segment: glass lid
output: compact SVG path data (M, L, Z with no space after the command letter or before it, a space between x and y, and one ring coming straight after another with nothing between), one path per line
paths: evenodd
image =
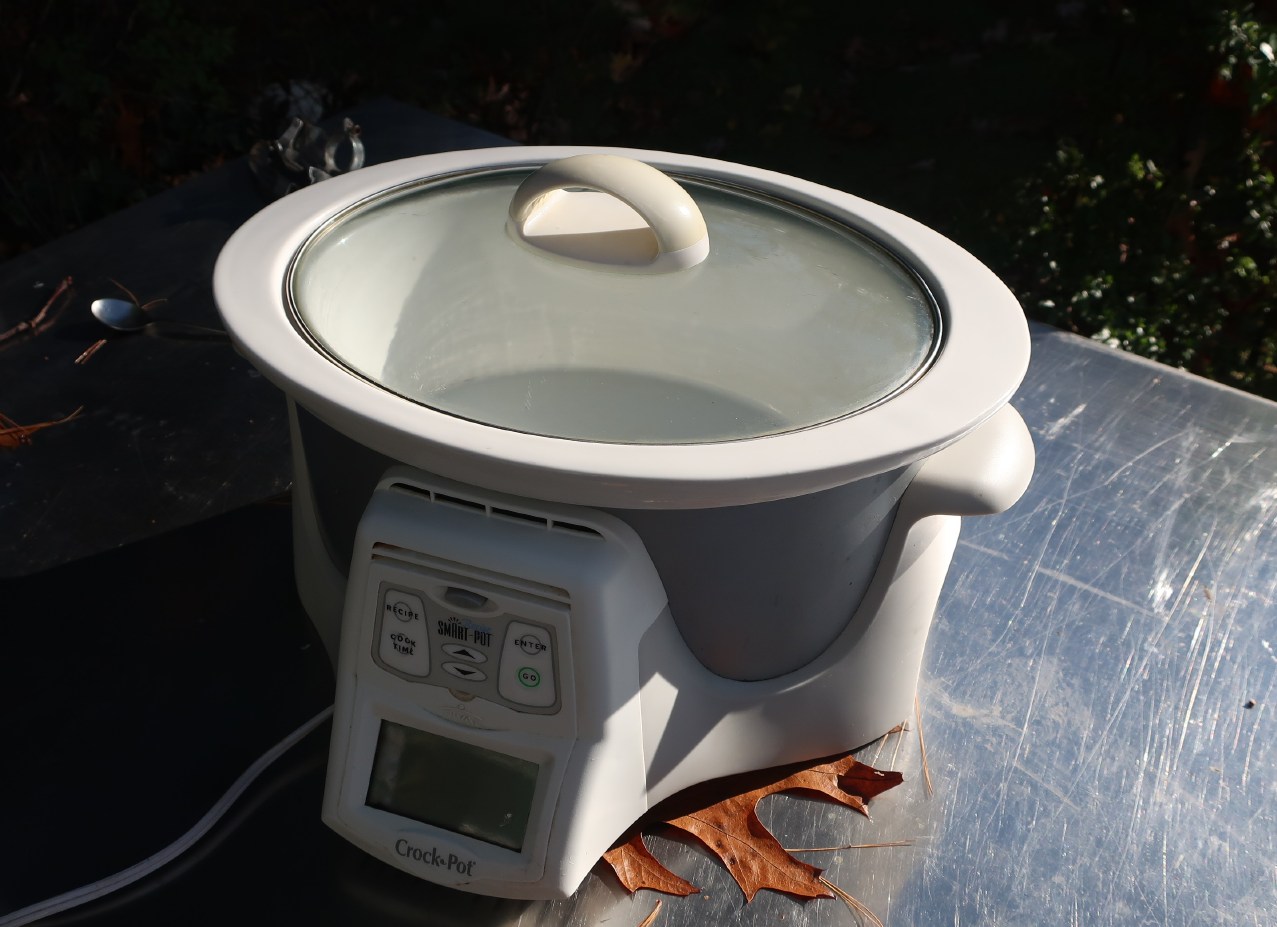
M591 442L666 445L732 441L810 428L877 405L921 376L940 347L939 312L924 285L902 262L858 231L765 195L689 176L672 179L645 165L605 154L581 157L625 161L636 168L552 163L539 171L492 169L399 186L353 206L310 237L295 259L288 280L289 309L312 342L331 359L384 389L435 410L502 429Z

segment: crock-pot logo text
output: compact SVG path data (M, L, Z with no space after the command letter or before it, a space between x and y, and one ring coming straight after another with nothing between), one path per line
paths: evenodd
M464 860L452 853L444 854L435 847L423 848L412 845L408 840L401 838L396 841L394 848L397 855L436 868L447 870L471 878L476 860Z
M489 627L467 620L463 621L455 617L450 617L445 620L437 620L437 632L439 636L484 647L490 646L492 642L493 630Z

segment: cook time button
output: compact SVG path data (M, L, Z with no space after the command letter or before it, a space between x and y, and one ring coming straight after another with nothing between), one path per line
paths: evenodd
M380 629L377 647L377 656L384 665L407 675L425 677L431 671L424 605L421 596L388 587L383 593L381 604Z
M556 702L557 690L554 672L552 631L544 627L513 621L507 627L501 654L499 692L502 697L512 702L532 707L549 707Z

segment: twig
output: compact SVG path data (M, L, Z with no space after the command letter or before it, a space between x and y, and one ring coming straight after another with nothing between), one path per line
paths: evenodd
M923 731L919 697L915 691L915 711L918 728L918 737L920 749L923 775L928 796L934 795L934 791L929 769Z
M85 363L107 343L107 339L104 338L99 340L85 350L82 354L78 356L74 362L77 366Z
M73 282L73 278L69 276L61 281L39 312L29 320L22 322L10 329L0 334L0 344L27 331L35 332L42 323L54 304L63 294L69 290Z
M818 880L828 888L847 905L852 912L868 920L877 927L883 927L882 921L866 906L847 892L822 876Z
M84 410L82 405L68 415L60 419L37 423L32 425L21 425L6 415L0 414L0 448L14 448L31 443L31 436L39 431L65 423L77 417Z
M106 278L112 283L143 311L147 311L154 306L169 301L164 297L151 300L143 304L137 297L132 290L113 278Z
M637 927L650 927L655 921L662 907L662 900L658 899L653 909Z

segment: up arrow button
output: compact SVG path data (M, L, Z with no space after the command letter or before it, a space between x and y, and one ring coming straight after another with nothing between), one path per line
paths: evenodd
M487 658L484 653L462 644L447 644L442 647L444 652L451 656L476 664L486 662Z

